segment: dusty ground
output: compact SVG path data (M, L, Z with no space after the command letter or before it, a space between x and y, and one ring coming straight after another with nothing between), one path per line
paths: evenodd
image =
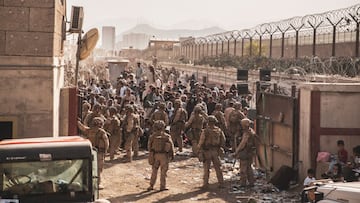
M203 171L202 163L196 158L190 156L191 149L187 148L182 154L175 156L175 160L170 163L167 180L167 191L159 191L159 175L153 191L147 191L152 167L148 164L146 151L141 151L140 156L131 163L125 163L123 157L124 153L117 155L115 160L110 162L108 157L106 157L106 162L104 171L102 176L105 189L100 191L100 198L107 199L113 203L138 202L148 203L153 202L205 202L216 203L229 202L246 203L249 197L254 197L262 202L298 202L297 197L298 191L289 192L269 191L272 188L267 186L267 181L259 174L254 188L240 189L233 189L237 184L238 177L236 169L231 162L223 164L223 171L226 188L219 190L214 169L210 171L210 188L205 190L201 188Z
M203 171L202 164L195 158L188 156L177 155L170 165L168 173L167 182L168 191L159 191L159 175L155 186L155 190L149 192L146 190L149 185L149 180L151 173L151 167L147 161L147 153L143 150L138 158L131 163L124 163L123 154L119 155L116 160L110 162L108 157L105 159L107 160L103 174L103 184L106 188L100 191L100 197L110 200L112 203L125 202L206 202L237 202L236 193L231 193L231 185L230 180L226 180L226 189L219 189L214 169L210 172L210 187L206 190L200 188L202 184L202 177Z

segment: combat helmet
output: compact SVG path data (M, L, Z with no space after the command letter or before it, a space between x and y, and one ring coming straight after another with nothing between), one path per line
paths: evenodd
M213 115L210 115L208 118L208 123L214 123L214 124L218 123L218 119Z
M241 120L241 126L244 127L249 127L250 126L251 120L247 118L245 118Z
M174 102L174 107L180 107L181 105L181 100L180 99L176 99Z
M100 117L95 117L95 119L94 117L92 121L93 125L98 126L102 126L104 124L104 120Z
M160 102L158 106L160 110L165 110L166 106L165 103L161 102L161 104Z
M125 108L127 112L129 112L133 113L134 111L134 107L131 105L126 105Z
M200 105L196 105L194 108L194 113L200 113L202 111L202 107Z
M154 131L162 131L164 130L166 126L164 121L160 120L158 120L154 122L153 127Z

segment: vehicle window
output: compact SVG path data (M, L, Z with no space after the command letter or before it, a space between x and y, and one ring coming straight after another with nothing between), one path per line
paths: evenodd
M64 192L74 192L89 191L89 182L90 184L89 175L89 164L88 160L58 160L54 161L49 161L43 162L37 161L32 162L2 163L0 165L0 182L1 180L0 193L5 194L19 195L34 194L59 193Z

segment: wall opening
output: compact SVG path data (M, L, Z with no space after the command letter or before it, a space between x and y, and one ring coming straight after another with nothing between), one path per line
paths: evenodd
M13 131L13 122L11 121L0 121L0 140L8 139L12 139L13 137L14 132Z
M0 140L8 139L12 139L17 138L17 131L18 121L17 117L13 116L0 116Z

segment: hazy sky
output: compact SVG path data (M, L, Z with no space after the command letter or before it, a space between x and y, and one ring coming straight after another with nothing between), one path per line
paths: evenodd
M80 6L84 6L85 18L84 26L85 30L92 27L113 26L117 27L117 34L134 26L138 23L147 23L159 28L183 28L198 29L211 26L218 26L227 30L250 28L262 23L276 21L296 16L302 16L308 14L319 13L327 11L351 6L360 3L360 0L247 0L151 0L67 0L68 12L70 14L71 5Z

